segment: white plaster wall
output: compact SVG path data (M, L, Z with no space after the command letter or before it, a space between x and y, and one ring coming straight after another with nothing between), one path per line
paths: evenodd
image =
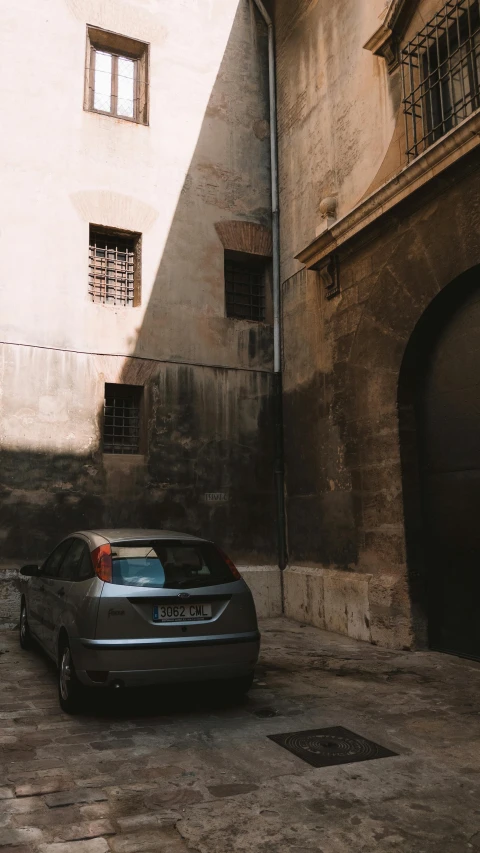
M249 0L49 0L18 0L2 9L2 65L9 70L0 79L0 95L7 132L1 133L2 203L0 214L0 278L2 285L0 340L97 353L139 354L155 358L171 357L237 364L242 325L224 320L223 251L213 223L224 218L268 218L269 194L268 140L258 139L253 124L267 115L265 75ZM150 125L144 126L83 110L86 24L97 25L150 43ZM88 296L88 222L143 232L142 305L137 308L116 308L91 303ZM200 190L184 218L185 228L174 246L170 240L186 178L192 181L192 171L203 174L214 166L217 171ZM143 334L145 313L158 311L160 332ZM221 330L204 342L198 324L221 323ZM169 248L167 270L164 257L167 244Z

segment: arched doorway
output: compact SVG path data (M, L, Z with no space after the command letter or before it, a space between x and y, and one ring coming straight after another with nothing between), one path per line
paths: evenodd
M480 660L480 267L475 267L450 284L436 297L419 322L406 349L400 376L399 395L400 438L409 578L414 624L418 638L427 637L431 648Z

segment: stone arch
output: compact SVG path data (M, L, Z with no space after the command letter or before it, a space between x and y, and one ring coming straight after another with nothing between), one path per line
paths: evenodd
M480 261L480 242L471 224L467 227L468 206L453 197L447 218L434 204L429 214L415 214L382 241L381 248L372 259L373 272L368 296L362 304L348 357L345 380L352 392L352 400L347 404L355 421L354 447L350 455L354 496L356 502L360 544L359 569L373 574L379 581L378 605L379 619L385 629L392 628L398 645L407 645L407 634L412 641L412 583L409 577L409 552L405 529L404 480L402 472L401 433L408 429L408 417L400 425L398 392L402 366L409 342L424 316L428 318L428 309L448 285ZM413 612L414 640L421 645L426 641L424 627Z
M272 232L269 228L254 222L243 220L225 220L215 224L215 228L223 247L227 250L267 257L268 258L272 256Z
M449 387L453 403L450 414L455 411L454 424L442 425L443 418L434 418L434 445L445 443L452 448L456 445L458 450L450 450L448 460L455 463L457 456L470 460L469 435L477 431L475 410L479 407L476 380L479 359L475 354L474 342L480 315L480 267L476 265L458 276L437 295L420 318L407 344L400 369L398 388L398 410L407 571L414 634L418 644L423 646L433 642L433 648L442 648L429 630L432 577L440 584L440 572L430 577L432 544L441 537L429 538L425 518L429 501L425 480L425 456L424 413L431 405L428 392L431 382L427 377L434 353L435 374L440 374L442 399ZM462 467L472 473L468 465L461 464L448 475L442 474L439 482L449 476L454 478L458 493L450 499L460 508L456 515L465 519L463 525L468 535L462 535L454 513L447 512L454 533L455 549L458 539L468 543L469 512L463 512L461 498L472 507L468 487L461 486ZM452 346L452 332L458 336L455 351L458 362L448 357ZM455 570L461 572L461 556L456 554ZM473 398L475 405L470 411L463 398L462 392L470 406ZM475 376L474 387L468 387L472 372ZM441 490L435 500L445 503ZM439 448L430 453L435 463ZM460 441L451 441L452 425L454 434ZM459 328L463 334L458 338Z

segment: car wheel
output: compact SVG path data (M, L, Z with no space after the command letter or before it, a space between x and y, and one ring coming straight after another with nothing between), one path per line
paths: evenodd
M32 639L29 627L25 600L22 600L20 616L19 639L21 648L25 650L30 648L32 644Z
M78 712L80 708L82 695L82 686L77 678L68 641L64 641L60 649L58 671L58 682L59 700L62 710L70 714L74 714Z

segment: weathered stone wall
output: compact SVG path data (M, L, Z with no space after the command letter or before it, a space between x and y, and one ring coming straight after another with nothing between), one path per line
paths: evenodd
M270 393L272 376L267 372L159 364L149 360L104 358L26 349L25 356L32 367L32 352L38 360L35 384L24 383L16 389L17 375L27 373L28 363L18 365L19 347L4 346L1 379L4 392L2 403L3 422L12 432L0 451L0 477L2 500L0 511L3 556L27 557L47 552L55 540L76 528L122 525L171 528L198 533L220 539L236 558L256 563L275 559L275 526L273 502ZM120 375L126 383L144 385L148 454L129 457L102 454L100 447L99 425L105 382L118 381ZM205 493L224 492L228 501L217 505L205 503ZM23 429L15 443L12 424Z
M412 430L416 430L412 416L403 419L402 458L399 437L398 396L400 373L406 346L420 318L437 294L462 273L480 263L479 157L474 152L397 208L393 217L366 231L339 253L341 292L337 299L326 300L319 274L303 270L284 284L285 414L288 534L291 564L306 568L300 578L291 578L285 611L296 618L313 606L318 624L334 624L341 610L338 570L347 570L344 582L351 592L344 596L346 633L358 632L359 619L348 620L349 596L355 596L359 572L369 576L364 591L369 604L361 603L371 639L382 644L408 646L412 641L410 593L414 596L419 557L407 548L404 503L414 541L421 519ZM325 603L326 579L331 577L337 595Z
M280 189L282 236L283 337L286 486L290 566L285 574L285 612L292 617L378 643L404 647L425 639L425 614L422 610L418 540L421 517L413 412L404 410L399 442L398 392L402 360L413 329L438 292L461 273L478 263L477 194L478 190L477 155L470 154L439 177L425 166L422 189L396 197L396 207L373 226L366 224L380 212L373 195L356 236L342 237L342 224L360 201L404 170L407 161L400 67L389 72L385 59L363 48L394 4L364 0L300 0L296 4L279 0L275 4L278 58ZM340 295L328 301L322 274L294 259L317 238L339 265ZM403 44L412 38L443 5L442 0L421 0L404 5L409 11L399 35ZM453 161L455 141L450 139L441 151Z
M378 27L385 0L297 0L276 0L275 7L278 65L282 275L284 281L301 268L294 258L314 237L323 224L320 209L322 198L334 196L337 201L339 217L348 211L365 193L383 161L394 131L400 93L397 79L392 80L386 72L384 60L363 49L363 45Z

